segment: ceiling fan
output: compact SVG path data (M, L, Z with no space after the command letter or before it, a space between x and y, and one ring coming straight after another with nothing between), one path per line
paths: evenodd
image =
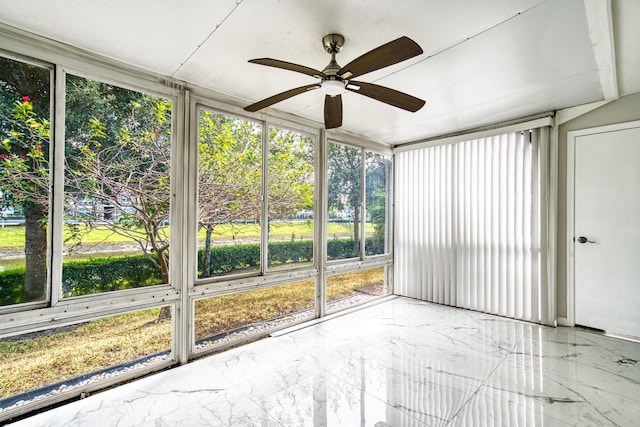
M336 128L342 126L342 100L341 95L347 91L353 92L414 113L424 106L425 101L402 92L375 84L352 80L361 75L407 60L424 52L417 43L409 38L404 36L380 46L360 56L343 67L337 64L335 57L344 44L344 36L337 34L328 34L322 40L325 51L331 54L331 61L322 71L289 62L268 58L251 59L249 62L288 70L305 74L320 79L319 82L285 91L245 107L245 111L254 112L304 92L321 88L325 95L324 118L326 129Z

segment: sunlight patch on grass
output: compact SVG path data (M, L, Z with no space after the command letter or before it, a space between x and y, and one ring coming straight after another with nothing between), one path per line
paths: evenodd
M327 302L334 301L351 296L357 293L370 293L375 294L382 291L384 283L384 267L378 267L376 268L351 272L326 277L326 282Z
M43 333L11 338L0 341L0 398L6 397L93 372L167 350L171 348L171 322L156 323L160 309L158 308L106 318L71 327L60 328L49 334Z
M196 301L195 306L195 336L196 340L208 337L289 314L313 308L315 299L315 279L261 289Z

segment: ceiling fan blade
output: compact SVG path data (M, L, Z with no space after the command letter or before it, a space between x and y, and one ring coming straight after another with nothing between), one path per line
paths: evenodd
M286 91L275 95L250 105L244 108L245 111L253 112L257 111L294 96L303 93L307 91L316 89L320 88L320 84L311 84Z
M332 96L326 95L325 98L325 106L324 111L325 129L339 128L342 124L342 120L343 116L341 95Z
M380 46L366 53L355 59L340 69L337 74L343 78L348 79L362 75L412 58L423 53L422 49L416 42L405 36Z
M357 81L350 81L346 88L348 90L371 98L382 102L408 111L415 112L424 106L425 101L402 92L375 84Z
M318 70L308 67L284 61L268 58L259 58L250 60L248 62L262 65L274 67L288 70L305 74L313 77L320 78L327 78L326 74Z

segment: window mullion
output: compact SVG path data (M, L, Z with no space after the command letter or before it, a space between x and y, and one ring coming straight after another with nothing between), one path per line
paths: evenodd
M62 284L62 272L64 220L64 170L65 148L65 130L66 74L61 67L55 66L53 73L54 82L53 86L54 94L52 105L54 129L53 129L50 155L53 160L53 165L51 185L50 229L49 244L50 250L49 287L51 306L55 305L61 300Z
M316 196L315 211L316 238L314 240L314 257L318 271L318 276L316 284L316 317L323 317L326 313L326 278L327 256L327 231L328 209L328 166L327 157L328 143L325 130L321 129L316 152L316 182L317 186L315 192Z
M269 132L269 125L263 122L262 131L262 189L261 212L261 224L260 265L261 274L266 274L268 265L268 252L269 230L268 191L269 155L269 140L268 136Z
M359 205L360 213L360 224L356 225L361 229L360 236L360 259L364 260L365 256L366 234L366 184L366 154L365 149L361 149L361 154L360 152L361 159L360 161L361 171L360 206Z

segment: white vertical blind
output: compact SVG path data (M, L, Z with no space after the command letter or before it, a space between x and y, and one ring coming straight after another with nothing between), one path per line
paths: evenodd
M529 321L546 323L546 286L540 273L543 223L543 182L539 172L546 148L548 127L534 129L396 153L396 213L394 289L398 294L442 304L461 307Z

